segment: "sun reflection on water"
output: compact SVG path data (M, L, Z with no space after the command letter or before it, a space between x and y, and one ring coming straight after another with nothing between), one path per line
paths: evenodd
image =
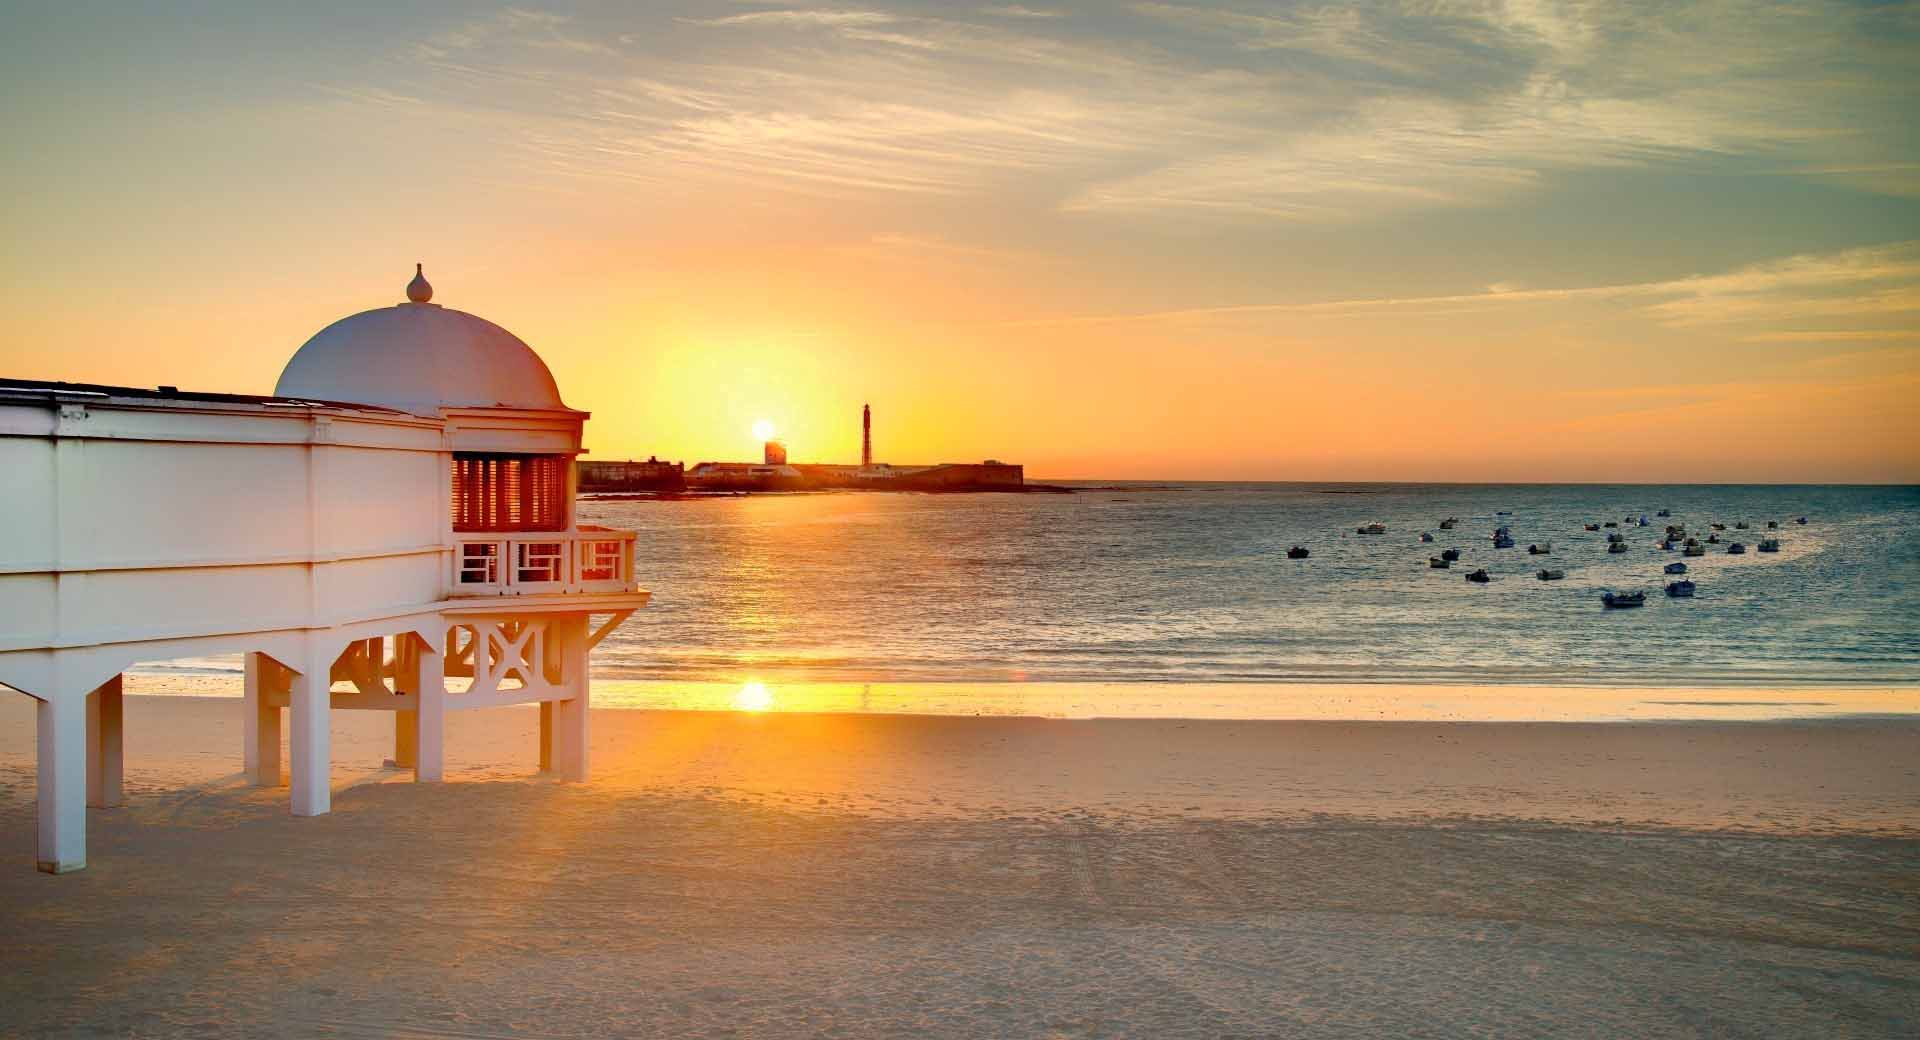
M773 706L774 697L764 682L753 680L744 684L735 696L734 703L737 710L749 712L765 712Z

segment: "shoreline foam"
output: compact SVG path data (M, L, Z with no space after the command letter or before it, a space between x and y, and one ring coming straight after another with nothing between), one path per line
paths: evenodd
M1920 686L1871 683L1590 686L1567 684L1248 683L1044 682L836 683L636 681L595 677L594 707L613 710L681 710L1073 718L1293 720L1390 719L1405 721L1565 721L1610 722L1677 720L1735 721L1920 715ZM240 675L129 671L127 692L163 696L240 697Z

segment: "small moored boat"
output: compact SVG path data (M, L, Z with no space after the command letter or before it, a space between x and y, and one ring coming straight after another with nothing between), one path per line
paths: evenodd
M1542 581L1552 581L1564 579L1566 573L1562 570L1556 569L1542 569L1537 572L1536 577Z
M1490 582L1490 575L1483 567L1467 574L1465 580L1469 582L1485 584Z
M1656 515L1663 518L1672 516L1670 509L1661 509L1657 511Z
M1690 539L1683 549L1683 555L1687 557L1699 557L1704 556L1706 552L1705 547L1696 540Z
M1451 565L1451 561L1441 557L1430 557L1429 562L1430 569L1449 569Z
M1665 566L1664 572L1669 575L1687 574L1688 569L1687 565L1683 562L1675 562Z
M1454 529L1458 522L1458 517L1450 517L1441 521L1438 526L1442 530L1450 530Z
M1727 549L1728 554L1736 555L1745 554L1747 550L1745 544L1738 542L1732 542Z
M1383 534L1387 531L1384 525L1377 522L1373 522L1360 527L1356 529L1357 533L1367 535L1372 535Z
M1457 548L1450 548L1442 551L1441 558L1449 562L1454 562L1459 560L1462 552Z
M1503 534L1495 535L1493 544L1495 548L1512 548L1515 544L1514 540L1511 536Z
M1310 551L1302 546L1296 545L1288 550L1287 555L1288 559L1305 559L1309 557Z
M1628 546L1624 541L1610 542L1607 551L1611 554L1618 554L1628 551Z
M1734 525L1736 529L1741 530L1749 529L1749 523L1745 521L1740 521Z
M1434 541L1434 536L1429 532L1421 532L1419 539L1421 543L1430 543Z
M1796 519L1796 524L1803 525L1808 524L1808 518L1805 516L1801 516Z
M1535 555L1550 554L1553 550L1550 542L1546 543L1529 544L1528 554Z
M1780 543L1778 539L1772 538L1767 538L1760 541L1757 548L1759 552L1768 553L1777 553L1780 548Z
M1583 525L1584 529L1591 532L1598 531L1600 530L1600 524L1588 523Z
M1608 592L1603 594L1602 598L1603 606L1608 609L1634 608L1645 606L1645 593L1637 591L1628 593L1620 593Z
M1666 592L1668 596L1678 598L1692 598L1695 594L1696 586L1694 582L1684 579L1666 584Z

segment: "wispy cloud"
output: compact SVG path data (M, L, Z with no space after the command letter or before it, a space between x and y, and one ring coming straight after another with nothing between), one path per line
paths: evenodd
M1057 9L1040 9L1019 5L995 5L979 8L980 13L992 17L1030 19L1057 18L1065 16L1065 12Z
M1875 328L1871 329L1845 329L1791 330L1756 333L1741 337L1744 342L1773 343L1830 343L1853 342L1920 342L1920 330Z
M1645 282L1578 287L1523 289L1496 284L1479 293L1253 304L1024 320L1012 324L1032 326L1106 324L1138 322L1165 323L1234 317L1355 314L1493 308L1590 301L1623 300L1636 303L1658 322L1674 326L1770 322L1832 316L1871 317L1920 312L1920 241L1791 257L1711 275ZM1855 330L1858 338L1878 338L1879 332Z
M1542 3L1449 6L1422 18L1390 5L1254 15L1212 7L1141 4L1138 9L1196 34L1224 38L1237 47L1319 62L1354 84L1340 117L1166 163L1138 174L1088 185L1067 204L1078 211L1175 212L1306 220L1361 220L1408 209L1487 204L1533 187L1551 173L1759 154L1787 160L1776 167L1799 176L1843 179L1912 192L1920 181L1902 162L1832 163L1835 153L1885 157L1889 144L1862 124L1873 124L1898 142L1897 111L1920 101L1915 79L1895 72L1911 50L1868 40L1871 14L1842 3L1812 9L1763 4L1722 4L1711 10L1626 4L1585 5ZM1836 62L1880 68L1885 79L1832 75Z
M513 8L418 43L419 72L375 87L452 106L500 111L516 135L525 116L544 126L530 156L570 175L631 179L674 166L801 192L991 193L1013 178L1046 191L1066 213L1333 222L1371 219L1409 210L1492 204L1568 171L1748 158L1780 174L1920 195L1908 115L1920 102L1920 79L1908 74L1920 15L1829 0L1807 6L1740 0L1682 7L1660 3L1464 2L1415 6L1384 2L1252 9L1206 4L777 7L704 17L579 16Z
M882 11L831 9L783 9L699 19L684 19L690 24L720 27L772 25L830 27L837 27L885 24L896 20L894 15Z

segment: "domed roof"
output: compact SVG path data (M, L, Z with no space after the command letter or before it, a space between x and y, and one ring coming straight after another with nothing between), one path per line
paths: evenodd
M504 407L534 409L566 409L553 377L536 352L512 333L475 315L430 303L432 289L418 269L407 290L410 302L351 315L324 328L303 345L283 369L274 396L375 405L432 416L444 407Z

